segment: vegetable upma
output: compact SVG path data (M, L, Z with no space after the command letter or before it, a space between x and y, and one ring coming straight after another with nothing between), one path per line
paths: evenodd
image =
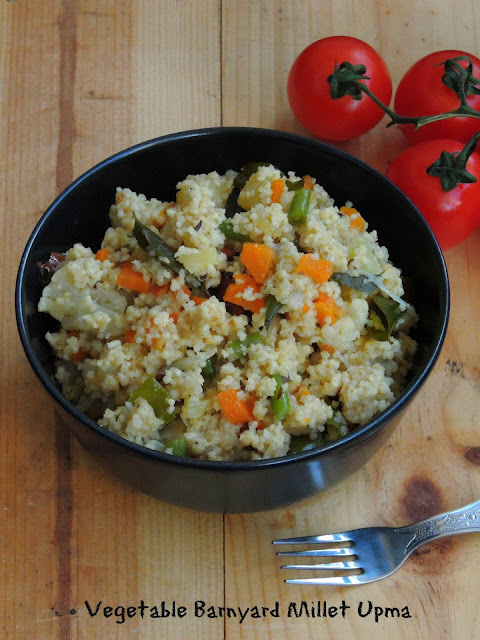
M41 269L49 277L38 306L59 321L59 329L45 335L56 355L56 376L67 399L106 429L144 447L172 454L211 460L253 460L282 456L327 443L366 423L391 404L402 391L417 345L408 333L418 319L413 306L405 300L401 274L363 216L349 201L339 208L313 177L285 174L268 163L251 163L234 172L189 175L177 185L176 201L165 202L118 187L102 246L96 251L77 243L63 255L53 254Z

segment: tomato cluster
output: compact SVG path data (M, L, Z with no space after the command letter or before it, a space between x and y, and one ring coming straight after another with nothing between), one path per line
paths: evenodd
M480 59L461 50L448 50L435 52L419 60L406 72L398 85L395 95L393 116L388 108L392 97L392 83L389 71L384 61L374 49L359 39L343 36L333 36L316 41L301 52L290 70L287 88L290 105L296 118L315 136L331 142L350 140L364 134L378 124L386 111L390 117L400 116L398 125L412 146L396 158L385 173L417 206L431 227L442 249L446 250L465 240L480 224L480 154L470 150L463 173L468 179L447 190L437 174L432 175L426 171L446 153L447 164L461 152L465 145L480 129L480 120L470 115L464 115L435 120L418 128L403 120L452 112L460 106L462 98L465 105L480 114ZM332 97L333 88L332 75L343 62L349 62L354 70L360 69L358 80L369 89L368 95L356 90L354 81L352 91L341 97ZM384 105L383 109L372 99L371 94ZM460 82L458 76L468 79ZM443 64L451 60L450 66Z

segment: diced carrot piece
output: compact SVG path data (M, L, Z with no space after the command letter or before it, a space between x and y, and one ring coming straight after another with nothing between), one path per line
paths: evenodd
M351 215L350 227L358 230L359 232L363 233L366 227L366 223L364 219L355 208L343 206L339 209L341 213L350 217Z
M108 248L100 248L96 253L95 258L98 260L102 262L108 259L109 253L109 252Z
M265 307L265 302L263 298L259 298L254 300L246 300L241 295L246 289L251 288L255 294L260 293L260 287L250 275L246 274L238 274L234 276L236 283L228 285L223 297L224 301L229 302L242 307L255 313L259 313L261 309Z
M125 333L124 338L124 342L127 343L131 344L135 343L136 333L133 329L130 329Z
M155 283L151 283L150 286L150 293L151 293L156 297L167 294L170 290L170 284L158 285Z
M314 305L317 315L318 323L322 326L326 323L327 319L331 318L331 324L335 323L343 315L343 311L330 296L324 293L319 293L318 298L314 301Z
M319 258L318 259L314 258L312 254L303 254L298 262L297 271L298 273L302 273L310 277L319 283L324 283L330 278L334 270L333 265L330 261Z
M185 285L181 285L181 290L189 297L193 300L196 306L200 305L201 304L207 300L207 298L203 298L198 296L193 295L189 288ZM174 297L177 298L178 292L178 290L173 292Z
M86 348L80 347L77 352L71 354L69 359L73 362L79 362L85 359L88 355L88 351Z
M227 287L224 296L224 301L240 306L255 313L259 313L262 308L266 305L263 299L256 299L252 301L243 299L240 295L237 297L238 294L242 294L246 290L247 286L243 284L232 284Z
M272 203L280 203L281 196L284 190L285 186L285 182L281 179L276 179L272 181L271 186L272 193L271 200Z
M263 284L267 278L269 272L273 264L274 257L274 253L272 248L262 244L246 242L243 245L240 257L242 263L258 284Z
M308 396L311 395L309 390L305 387L306 386L300 385L296 392L297 397L299 402L302 402L303 405L303 399Z
M129 262L124 262L118 275L116 283L119 287L129 290L136 291L140 293L147 293L150 288L150 281L145 279L141 273L134 270L132 264Z
M199 297L200 296L191 295L191 298L194 302L196 306L198 306L207 300L207 298Z
M173 320L174 324L177 324L179 317L179 313L173 312L169 314L169 317Z
M303 188L313 190L314 184L314 183L311 176L309 175L305 175L304 177L303 175L304 184Z
M358 213L358 212L355 208L351 207L343 206L341 207L340 208L340 212L345 215L350 216Z
M165 347L165 343L162 338L157 337L153 339L151 344L152 348L153 349L159 351L163 350Z
M310 395L310 391L304 386L302 385L296 390L297 395L301 397Z
M190 290L186 285L182 285L181 288L181 289L186 295L190 297L192 296L192 292ZM175 299L176 297L177 299L178 291L180 290L176 290L172 292Z
M252 409L251 398L247 400L240 399L236 390L233 389L220 392L217 395L222 411L226 419L233 424L240 424L254 420Z
M242 274L234 274L233 277L236 283L241 284L246 284L254 286L256 286L256 284L253 278L250 274L244 273L240 273Z
M243 400L246 404L248 409L252 415L253 417L253 411L257 398L253 395L249 395Z
M336 352L335 351L334 347L330 345L325 343L322 343L319 345L322 350L326 351L330 354L332 355Z
M302 308L302 312L305 313L307 313L310 309L309 305L305 304Z
M362 233L365 231L366 227L366 223L362 216L359 213L359 215L351 219L350 223L350 227L355 229Z
M145 326L145 330L147 334L154 328L155 328L155 319L152 317L151 316L148 320L148 321Z

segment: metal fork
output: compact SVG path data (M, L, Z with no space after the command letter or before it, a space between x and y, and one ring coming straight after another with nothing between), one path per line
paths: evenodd
M456 510L440 514L410 525L396 528L384 527L375 527L361 528L341 533L273 540L273 544L305 545L321 543L323 548L315 549L284 551L277 552L277 556L292 556L306 558L322 558L322 564L294 564L282 565L281 569L309 570L322 571L325 577L298 579L286 579L285 583L320 585L357 585L372 582L389 576L400 567L412 552L425 543L444 537L462 533L480 532L480 500Z

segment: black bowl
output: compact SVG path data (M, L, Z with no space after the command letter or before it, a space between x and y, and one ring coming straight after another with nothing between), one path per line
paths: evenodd
M328 145L284 132L250 128L213 128L169 135L137 145L104 161L80 177L58 197L41 218L28 242L19 267L16 291L16 311L19 334L28 359L40 381L61 408L65 424L88 451L129 484L166 502L194 509L215 512L255 512L280 507L308 497L337 483L366 463L392 432L402 413L426 379L438 357L446 331L449 309L449 284L443 256L431 231L413 204L386 178L362 162ZM52 353L44 338L46 331L57 326L50 317L36 311L41 289L36 263L46 259L51 251L61 252L78 242L97 249L108 226L108 212L118 185L163 200L175 200L175 184L189 174L235 169L252 160L267 160L284 171L293 170L299 175L312 174L340 206L350 199L378 232L380 243L388 248L393 262L413 284L410 297L421 319L414 333L419 348L407 387L394 403L369 423L340 440L322 448L276 459L246 462L215 462L180 458L146 449L114 435L82 414L64 398L54 377Z

